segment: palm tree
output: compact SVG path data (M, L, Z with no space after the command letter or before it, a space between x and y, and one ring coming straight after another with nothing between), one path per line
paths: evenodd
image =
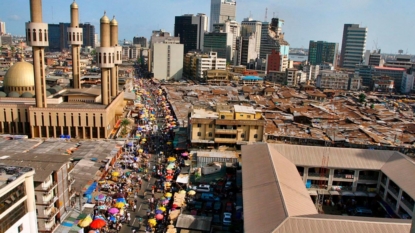
M127 131L126 127L131 123L129 119L125 118L120 122L120 126L121 125L123 129L122 128L122 133L125 134L127 133Z

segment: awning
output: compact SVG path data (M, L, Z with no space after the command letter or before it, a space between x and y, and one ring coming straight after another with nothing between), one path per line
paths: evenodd
M323 189L319 189L318 191L317 189L318 194L325 195L329 195L329 192L327 190Z
M308 190L309 195L313 196L317 196L318 195L316 190Z
M189 175L187 174L181 174L177 177L176 182L178 183L187 184L189 181Z
M330 195L334 196L335 195L339 195L341 194L337 191L329 191Z
M343 196L355 196L355 194L353 192L349 191L342 191L341 194Z
M367 197L368 196L366 192L358 191L357 190L354 194L356 195L354 196Z

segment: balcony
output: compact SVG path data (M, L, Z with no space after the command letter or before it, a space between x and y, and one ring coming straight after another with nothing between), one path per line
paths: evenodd
M237 134L237 130L235 129L215 129L215 134L229 134L233 135L232 134L236 135Z
M236 138L216 138L214 139L215 143L235 143L237 142Z
M335 174L334 173L333 178L344 179L354 179L354 174Z
M54 217L56 216L59 211L56 207L47 207L45 211L44 212L44 216L38 216L38 218L42 218L45 219L45 218L50 220Z
M70 190L69 193L69 198L72 198L76 193L76 191L74 190Z
M39 202L39 204L48 205L46 206L51 206L51 204L55 203L58 198L51 193L51 194L45 196L45 194L42 202Z
M73 171L74 165L71 163L67 170L67 172L68 174Z
M72 185L75 181L76 180L72 177L68 179L68 181L69 185Z
M58 225L54 219L53 221L51 221L45 222L45 226L44 229L39 228L39 232L54 232L59 225L59 223Z
M393 193L397 198L399 194L399 191L393 187L391 186L388 187L388 188L391 193Z
M328 173L324 174L323 173L323 177L320 173L310 173L309 171L308 176L308 177L312 178L311 177L321 178L320 177L328 178L329 176L329 174Z
M378 180L378 176L371 176L363 175L359 175L359 180L367 180L376 181Z
M42 187L44 191L48 192L55 188L57 186L57 182L49 182L49 186L43 187Z

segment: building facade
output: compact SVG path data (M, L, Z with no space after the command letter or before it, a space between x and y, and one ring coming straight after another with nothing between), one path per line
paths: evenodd
M262 22L260 21L254 20L251 18L245 18L241 23L241 36L247 38L253 35L255 36L255 51L259 56L260 52L260 48L262 31Z
M346 69L354 69L356 65L362 63L366 45L367 31L369 30L365 27L361 27L357 24L345 24L344 26L341 52L339 66Z
M278 18L272 18L271 23L267 22L262 22L261 29L260 56L261 59L265 59L267 54L271 54L273 49L280 53L284 56L288 56L289 52L289 44L284 38L284 34L282 31L282 27L285 21Z
M6 23L1 21L0 22L0 36L7 34L6 33Z
M238 50L237 39L240 35L240 27L238 23L238 22L231 20L227 20L223 23L213 24L214 28L213 32L223 32L228 33L231 35L232 39L232 45L230 53L230 59L233 65L237 65L238 64L238 60L237 51Z
M141 45L142 48L147 48L147 38L143 37L134 37L133 40L133 44L136 45Z
M337 64L338 43L335 43L323 41L314 41L310 40L309 47L308 60L311 65L319 65L325 63L331 63L336 68Z
M61 51L65 49L69 49L69 44L67 38L67 31L70 26L70 23L61 23L57 24L48 24L49 31L48 35L49 45L47 49L52 52L56 52ZM82 47L86 47L90 46L95 49L95 26L88 23L82 24L80 22L79 26L82 30L82 34L83 42Z
M318 76L316 82L316 88L327 89L344 90L348 90L349 84L349 74L340 72L332 71L322 71Z
M224 145L228 144L239 145L256 142L261 142L263 138L265 121L262 117L261 111L257 111L251 107L235 105L234 106L224 105L216 105L216 111L209 111L205 109L193 109L191 116L191 142L194 144L202 144L206 145L213 144Z
M382 58L380 53L381 51L380 49L378 50L374 50L372 53L370 50L366 50L365 54L364 55L364 65L377 66L383 66L382 62L381 64Z
M1 179L0 184L0 232L9 233L39 233L36 218L37 211L36 210L34 186L33 185L33 177L35 173L34 168L24 167L15 167L0 165L0 175Z
M213 28L214 30L213 24L219 23L223 23L227 20L236 20L236 1L234 0L211 0L210 25L209 31L213 31Z
M154 59L153 66L154 74L154 78L161 80L171 80L169 79L179 80L182 78L183 70L183 54L184 48L183 44L170 44L158 43L154 45L153 49Z
M223 58L227 60L227 62L231 62L231 53L233 40L233 36L231 33L221 32L209 32L211 33L206 33L204 36L204 52L207 53L212 51L217 53L218 58Z
M240 64L243 65L247 66L250 62L255 60L259 55L256 49L257 49L256 40L256 34L252 34L249 36L242 36L238 38L241 40L242 40L241 45L241 57Z
M180 43L184 45L184 53L194 50L203 50L204 35L207 31L208 27L208 19L206 15L200 13L196 15L191 14L187 14L180 16L176 16L175 19L174 32L174 36L180 38Z

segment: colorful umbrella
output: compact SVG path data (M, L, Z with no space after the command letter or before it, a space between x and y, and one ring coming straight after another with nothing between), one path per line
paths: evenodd
M176 158L172 157L168 157L167 161L172 162L176 161Z
M190 154L187 152L185 152L180 155L184 156L188 156Z
M173 164L169 164L167 167L167 169L172 169L176 166Z
M111 173L112 176L117 177L121 174L120 173L115 171Z
M99 229L105 226L106 225L106 221L105 221L101 219L96 219L92 221L90 225L91 228L95 229Z
M151 226L155 226L157 223L156 219L153 218L148 220L148 224Z
M162 214L164 212L162 210L158 209L155 211L155 214Z
M116 202L121 202L125 204L126 202L125 198L118 198L117 197Z
M154 217L158 220L161 220L165 217L161 214L158 214Z
M164 178L166 178L166 180L172 180L173 178L173 176L172 175L168 175Z
M171 145L173 143L169 141L168 143L167 141L167 145Z
M179 194L185 194L187 192L185 190L181 190L180 189Z
M106 195L102 194L100 194L94 198L98 201L105 201L106 197Z
M166 208L162 206L161 206L159 207L158 208L158 209L164 212L166 211Z
M114 206L114 207L118 208L122 208L126 205L122 202L117 202Z
M111 208L107 211L111 214L115 214L119 212L119 209L114 207L112 208Z
M172 197L172 193L168 192L163 196L168 197Z
M192 190L190 190L189 192L188 190L188 195L191 195L192 196L196 194L196 191Z
M169 169L165 172L168 174L172 174L173 172L173 170Z
M84 228L90 225L93 220L92 219L90 215L87 215L86 217L78 222L78 226L82 227L83 228Z

